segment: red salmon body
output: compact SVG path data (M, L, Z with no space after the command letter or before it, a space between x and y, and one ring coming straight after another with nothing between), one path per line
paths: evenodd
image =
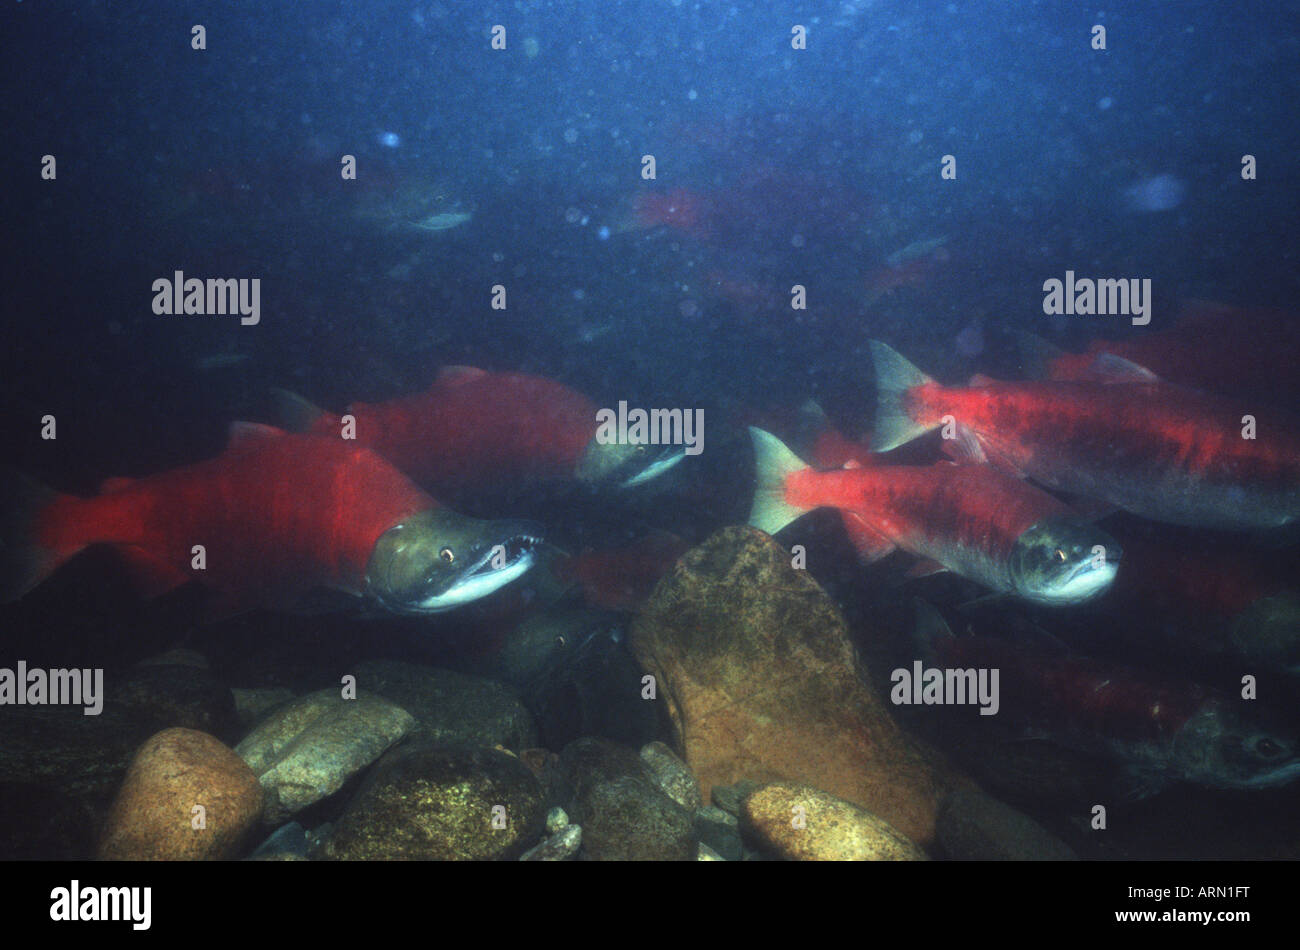
M445 371L427 391L380 403L355 403L347 410L356 419L356 443L376 451L420 484L439 494L490 484L514 486L536 480L573 478L580 458L597 430L596 406L584 396L557 382L521 373L490 373L466 367ZM340 422L335 416L322 415L311 431L338 437Z
M1272 309L1242 307L1194 300L1185 305L1172 329L1154 330L1119 341L1093 340L1083 353L1059 353L1047 359L1045 369L1051 379L1082 380L1093 378L1098 357L1109 353L1146 368L1167 382L1221 394L1263 399L1266 403L1281 405L1296 396L1295 368L1300 357L1300 328L1295 315Z
M268 427L237 423L229 447L217 458L134 480L115 480L104 494L87 500L59 494L34 516L35 543L64 557L92 543L116 545L147 576L155 592L194 579L215 590L230 607L283 604L313 587L329 587L359 595L363 591L368 558L381 534L413 513L438 507L435 501L374 453L342 440L281 433ZM195 545L203 546L203 570L192 569Z
M810 469L792 474L786 482L786 502L797 508L834 507L853 515L845 520L855 544L874 533L878 544L888 543L978 581L995 590L1005 591L1013 588L1009 562L1017 541L1030 527L1050 519L1069 517L1070 509L1047 494L991 467L940 463L929 467L879 466L819 472Z
M1161 383L1069 381L992 383L964 388L937 385L883 344L873 344L881 393L876 430L878 450L894 446L952 419L975 439L988 460L1059 490L1103 501L1141 516L1170 523L1229 529L1272 528L1300 518L1300 434L1290 419L1263 406L1243 408L1199 392Z
M1118 741L1163 743L1171 740L1211 694L1193 682L1156 682L1133 671L1072 654L1055 655L1027 649L1015 643L984 636L948 637L938 645L936 660L942 667L957 669L999 669L1001 710L1014 719L1048 725L1067 733L1102 736Z
M751 426L756 462L756 486L749 524L773 534L815 507L834 507L841 512L848 535L864 560L870 563L898 547L923 559L912 574L949 570L994 589L1048 605L1078 604L1101 594L1113 581L1122 552L1114 541L1046 492L991 466L961 466L946 462L930 466L874 465L819 472L802 461L774 436Z

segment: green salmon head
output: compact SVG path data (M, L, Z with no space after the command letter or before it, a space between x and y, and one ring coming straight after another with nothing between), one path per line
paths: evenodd
M1280 786L1300 777L1300 746L1292 730L1267 722L1263 717L1247 716L1231 707L1224 700L1210 700L1202 705L1174 737L1172 752L1173 768L1180 777L1196 784L1225 789L1250 789Z
M540 528L525 522L487 521L470 518L442 508L419 512L387 530L374 546L366 571L366 593L392 612L411 614L444 612L488 595L525 573L535 561L535 549L540 540Z
M659 445L603 442L593 437L579 461L576 474L579 480L596 487L613 486L620 488L631 488L657 478L681 462L685 455L685 447L681 445L663 444Z
M1082 603L1103 593L1114 581L1122 551L1118 543L1090 523L1077 519L1057 518L1037 523L1028 529L1017 539L1010 561L1012 582L1017 593L1031 601L1047 605L1068 605Z

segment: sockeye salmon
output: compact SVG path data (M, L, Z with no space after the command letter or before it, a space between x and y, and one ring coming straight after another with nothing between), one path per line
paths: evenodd
M1086 381L997 382L961 387L939 385L883 343L872 342L879 398L872 448L884 452L954 420L958 437L949 444L972 460L989 462L1058 490L1095 499L1149 519L1183 525L1242 530L1278 527L1300 518L1300 434L1292 421L1261 406L1243 410L1215 397L1150 380L1152 375L1114 356L1108 360L1114 382ZM1247 415L1254 417L1257 437L1247 439Z
M458 493L491 484L512 487L543 481L577 479L591 484L630 487L658 476L684 458L683 446L604 443L597 440L597 406L580 393L550 379L519 373L491 373L471 367L446 367L427 391L379 403L353 403L346 412L355 419L355 443L372 449L436 495ZM341 417L327 413L291 393L278 390L281 421L293 431L340 437Z
M999 670L999 715L1043 734L1064 746L1105 755L1124 764L1136 795L1151 794L1176 779L1214 788L1238 789L1280 786L1300 776L1299 742L1292 731L1244 708L1245 703L1191 682L1156 679L1137 671L1069 653L1056 644L1051 649L989 636L954 636L937 610L917 599L914 639L924 661L944 670Z
M773 534L809 510L824 506L841 510L851 537L866 560L874 560L900 548L923 559L921 570L948 569L998 592L1008 592L1034 602L1051 605L1077 604L1101 594L1113 582L1121 554L1118 543L1047 493L989 466L960 466L946 461L932 466L879 465L819 472L806 465L770 433L750 427L756 453L757 483L749 524Z
M195 579L212 591L214 617L257 607L291 606L314 588L328 588L373 600L390 611L419 614L447 610L489 594L525 572L533 562L538 530L526 524L472 520L440 505L377 454L340 439L287 434L268 426L235 422L227 449L216 458L137 479L110 479L101 494L90 499L58 494L11 473L3 551L3 600L18 599L76 553L93 544L113 545L127 560L149 594L157 595ZM203 547L201 569L195 569L195 546Z

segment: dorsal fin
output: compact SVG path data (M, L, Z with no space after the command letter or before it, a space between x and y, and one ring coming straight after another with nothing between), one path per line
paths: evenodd
M275 403L275 416L285 430L292 432L309 432L324 415L323 410L298 394L281 388L272 388L271 392Z
M437 374L436 381L444 384L466 382L487 375L487 371L472 366L460 365L449 365L441 368Z
M103 481L100 487L100 494L106 494L121 491L133 484L135 480L127 477L111 477Z
M969 382L969 387L985 387L992 384L996 381L991 377L984 374L980 373L972 376Z
M286 435L285 431L270 425L243 421L231 422L228 432L228 448L255 444L264 440L282 437Z
M1100 352L1089 368L1089 375L1104 383L1155 383L1161 381L1157 375L1145 367L1124 358L1108 352Z
M1016 334L1022 362L1027 376L1031 379L1048 379L1053 377L1052 367L1054 363L1066 354L1064 350L1038 335L1022 331Z

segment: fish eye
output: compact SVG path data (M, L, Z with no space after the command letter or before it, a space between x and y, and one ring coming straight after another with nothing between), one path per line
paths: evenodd
M635 447L635 453L643 455L649 450L645 444L640 444Z
M1067 560L1067 554L1063 549L1059 548L1054 551L1052 556L1058 563L1065 563Z
M1269 738L1265 737L1260 739L1256 744L1256 750L1260 755L1270 758L1278 756L1284 752L1283 748L1280 744Z
M566 638L562 635L558 635L555 639L555 644L560 647L566 646Z
M455 559L455 552L449 547L443 547L439 552L439 557L444 561L448 563L454 563Z

